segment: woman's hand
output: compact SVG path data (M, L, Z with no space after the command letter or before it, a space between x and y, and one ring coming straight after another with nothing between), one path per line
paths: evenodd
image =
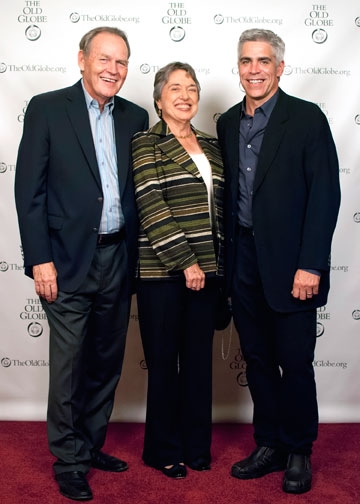
M204 288L205 284L205 275L203 271L201 269L198 264L194 264L184 270L184 274L186 279L186 287L192 290L194 290L198 291L203 288Z

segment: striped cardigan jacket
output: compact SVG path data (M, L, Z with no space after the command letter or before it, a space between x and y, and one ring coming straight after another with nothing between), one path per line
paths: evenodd
M148 130L135 135L132 142L133 168L136 201L140 220L138 277L145 279L164 279L182 275L185 268L197 263L207 276L223 276L223 193L224 189L223 168L220 150L216 139L193 128L200 146L210 162L212 173L215 214L211 225L208 204L207 188L193 160L170 131L165 122L161 120Z

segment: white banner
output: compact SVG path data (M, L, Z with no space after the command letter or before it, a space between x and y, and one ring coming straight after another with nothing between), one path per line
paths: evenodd
M317 103L328 118L338 150L342 193L342 204L333 243L331 289L328 305L318 310L318 341L314 365L317 376L320 422L360 422L360 342L360 264L358 254L360 247L360 95L359 90L360 56L360 5L358 0L326 0L321 3L304 0L295 4L285 0L241 2L230 0L186 0L182 2L169 2L165 0L101 0L0 0L0 11L3 30L0 42L0 108L1 112L0 175L0 215L2 224L0 234L0 420L45 420L48 380L48 328L46 318L34 290L32 281L24 276L13 190L17 150L22 132L23 117L30 98L35 94L71 85L80 78L77 62L78 44L83 34L97 26L116 26L127 32L132 50L128 78L120 94L149 110L151 125L156 121L152 97L154 75L161 66L176 60L190 63L195 69L202 88L199 113L194 120L195 126L214 135L217 116L243 98L237 71L237 42L242 30L257 27L274 30L286 42L285 69L280 85L286 92ZM236 330L231 326L225 331L216 333L214 341L214 421L251 421L252 405L246 383L246 375ZM113 420L144 421L147 373L140 341L136 303L134 298L122 378L119 385Z

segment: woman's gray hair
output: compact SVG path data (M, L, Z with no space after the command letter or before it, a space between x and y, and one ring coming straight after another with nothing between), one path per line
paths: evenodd
M249 42L260 41L269 43L273 49L277 65L284 60L285 47L285 43L280 37L270 30L260 29L255 28L246 30L242 33L239 39L238 46L238 60L240 59L242 48L245 42Z
M80 50L82 50L86 57L90 53L90 49L91 43L95 36L101 33L108 33L119 36L124 41L127 48L128 54L128 59L130 56L130 47L127 36L125 32L115 27L108 27L104 26L102 27L98 27L91 30L84 35L81 39L79 44Z
M168 82L170 75L173 71L179 70L183 70L188 73L195 83L197 88L198 94L198 98L200 98L200 92L201 88L196 76L194 68L189 64L176 61L170 63L158 70L155 76L153 96L155 109L160 118L161 116L161 112L158 107L156 103L161 97L162 92L164 85Z

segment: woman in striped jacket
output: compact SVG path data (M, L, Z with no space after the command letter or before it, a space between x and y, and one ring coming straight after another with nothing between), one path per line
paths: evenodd
M195 129L190 122L197 113L200 87L193 68L185 63L175 62L167 65L156 73L154 87L154 102L160 121L147 131L139 133L133 139L133 172L137 205L140 221L137 301L141 334L148 371L147 410L143 459L146 464L160 470L169 477L182 478L186 476L186 465L195 470L210 470L212 371L212 349L216 310L223 271L223 168L219 147L216 139Z

